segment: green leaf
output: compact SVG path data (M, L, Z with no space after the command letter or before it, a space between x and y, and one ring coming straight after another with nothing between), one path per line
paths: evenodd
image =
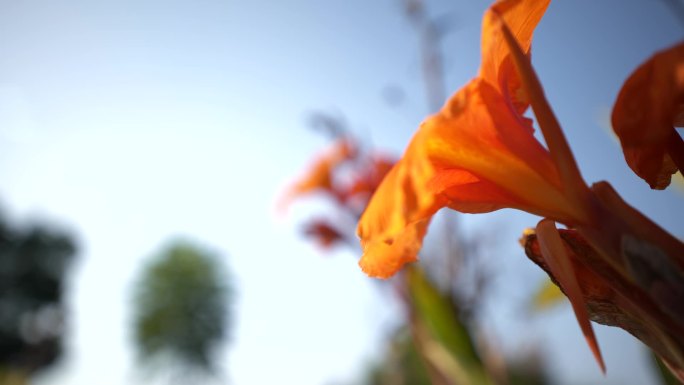
M679 385L680 383L675 377L672 373L665 365L660 358L653 354L654 363L653 366L655 367L658 379L662 385Z
M532 308L537 311L549 309L550 308L565 301L566 297L557 285L554 284L550 279L546 279L543 283L537 290L532 299Z
M441 293L430 281L423 271L414 265L406 269L406 278L415 319L413 325L425 330L424 335L418 337L424 337L424 341L419 341L424 358L445 377L456 383L474 385L487 384L491 383L487 376L482 362L475 348L472 337L466 325L460 317L460 311L450 297Z

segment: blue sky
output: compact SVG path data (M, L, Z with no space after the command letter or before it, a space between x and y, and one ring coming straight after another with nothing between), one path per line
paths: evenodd
M387 150L401 152L418 124L429 113L423 92L416 37L395 1L181 1L5 1L0 1L0 181L0 199L7 215L21 222L33 218L55 222L72 230L80 239L81 251L68 297L72 316L65 364L40 379L37 384L143 384L136 374L128 329L130 290L143 262L174 236L188 237L224 255L237 280L236 328L232 345L225 353L226 374L236 384L298 383L319 384L354 378L364 363L381 349L382 332L400 316L395 306L358 269L352 256L341 253L326 259L299 237L297 224L312 211L305 204L297 205L286 218L275 216L274 201L287 183L297 176L326 141L306 128L306 117L314 109L344 115L360 136ZM609 180L629 201L681 238L684 234L682 197L674 191L654 192L628 170L606 120L622 81L642 60L684 37L684 30L662 2L646 0L554 1L536 31L532 59L588 181ZM553 374L568 383L642 384L651 381L637 343L621 330L598 328L609 376L601 378L567 306L537 318L520 317L518 307L503 304L523 300L542 275L516 245L521 228L536 224L536 217L506 210L489 215L463 217L467 229L485 229L501 235L495 252L499 280L485 322L497 328L503 346L513 352L521 343L538 342L547 350ZM451 31L443 41L448 89L453 93L475 74L479 65L480 17L488 2L437 1L432 7L434 15L446 15ZM406 96L399 108L386 105L381 90L397 84Z

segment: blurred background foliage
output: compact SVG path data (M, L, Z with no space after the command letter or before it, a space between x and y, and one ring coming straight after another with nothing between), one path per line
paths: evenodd
M422 385L432 384L427 367L416 347L409 331L405 327L396 331L385 348L385 355L374 365L368 368L364 378L361 383L363 385L407 385L411 384Z
M155 371L170 371L180 384L200 374L215 374L220 364L217 360L217 349L229 339L230 334L233 291L230 278L223 263L214 255L203 249L185 242L176 241L151 260L144 269L135 287L134 300L134 340L140 360Z
M63 294L77 250L76 242L66 231L43 224L36 224L28 226L17 226L8 222L4 217L0 215L0 384L21 384L35 373L50 366L62 356L63 337L67 320L67 310L64 300Z

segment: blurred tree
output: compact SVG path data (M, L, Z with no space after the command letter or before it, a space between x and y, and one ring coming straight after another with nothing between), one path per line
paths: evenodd
M21 384L33 373L54 363L59 357L62 351L65 311L63 301L63 289L68 276L67 274L76 253L76 246L72 238L56 230L50 229L42 225L35 225L25 230L13 228L0 217L0 384Z
M183 382L193 375L214 374L216 369L215 354L218 348L229 335L231 290L227 273L216 257L199 248L183 243L174 243L149 263L135 289L134 300L134 326L135 340L140 358L147 364L154 363L153 368L167 372L174 378Z

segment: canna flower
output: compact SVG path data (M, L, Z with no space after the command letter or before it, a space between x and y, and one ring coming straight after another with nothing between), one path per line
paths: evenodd
M334 171L344 162L354 157L356 152L355 146L351 139L347 138L340 138L330 148L316 159L306 174L293 185L285 194L281 200L279 206L283 208L287 207L293 199L318 191L329 193L338 198L339 192L334 183Z
M524 88L500 25L505 22L525 57L529 54L533 31L545 11L549 1L527 0L506 0L496 2L484 15L482 31L482 62L478 76L450 98L442 109L423 123L400 160L390 172L376 192L360 221L358 231L364 251L360 264L365 273L375 277L388 278L406 263L415 261L431 216L438 210L445 207L468 213L483 213L506 207L520 209L568 224L587 222L589 215L581 195L586 188L573 164L559 163L533 136L532 121L523 116L531 101ZM562 176L568 168L574 171L572 185L568 187Z
M403 156L387 176L371 200L359 223L358 230L363 250L360 266L369 276L389 278L405 264L416 260L431 217L438 210L445 207L468 213L479 213L505 208L516 208L544 217L536 227L539 252L549 274L558 282L570 301L582 331L601 369L605 368L591 324L586 294L589 275L597 283L592 287L618 294L629 287L629 294L621 295L617 305L642 326L644 331L635 335L665 360L676 375L684 381L684 309L676 299L684 290L684 245L623 201L607 182L599 182L589 188L582 178L569 147L529 61L529 50L533 30L549 3L531 0L504 0L496 2L486 13L483 21L482 62L479 75L453 96L439 112L424 122L410 143ZM574 257L564 244L554 222L560 222L577 231L591 249L593 259L584 254ZM522 115L531 105L548 148L544 148L534 137L531 122ZM575 260L593 276L576 267Z
M362 151L357 141L349 134L340 134L337 140L325 151L316 158L303 177L296 181L283 196L279 203L280 209L284 209L293 199L316 192L333 200L341 216L333 220L322 218L317 218L307 221L302 228L304 235L315 243L323 250L329 250L336 246L350 242L349 238L341 229L345 219L352 218L357 221L371 196L395 162L394 158L371 151Z
M684 42L656 54L636 69L625 82L617 98L612 114L612 126L620 140L626 160L631 169L654 189L663 189L670 184L672 174L684 170L684 143L674 127L684 125Z

